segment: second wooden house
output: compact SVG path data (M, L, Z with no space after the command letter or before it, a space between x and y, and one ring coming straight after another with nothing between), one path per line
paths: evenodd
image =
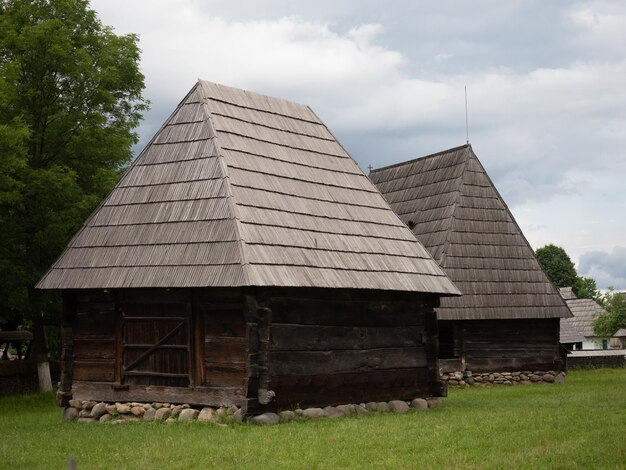
M443 360L444 370L468 372L560 371L564 366L559 347L559 319L572 316L560 295L543 271L516 221L470 146L459 147L371 172L370 177L402 220L413 232L463 293L463 297L443 299L437 311L439 323L439 357Z

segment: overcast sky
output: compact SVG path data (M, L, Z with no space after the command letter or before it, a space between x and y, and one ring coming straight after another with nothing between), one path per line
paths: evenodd
M562 246L577 264L579 274L594 277L601 288L626 289L626 1L582 1L482 0L464 1L274 0L239 1L233 0L91 0L102 21L119 33L139 34L146 85L145 95L153 103L139 131L142 147L199 78L309 104L363 168L384 166L465 144L464 85L468 88L470 142L534 249L550 243Z

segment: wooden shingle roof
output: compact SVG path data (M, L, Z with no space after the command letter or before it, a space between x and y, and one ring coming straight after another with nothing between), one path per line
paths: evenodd
M556 289L542 270L531 248L502 198L469 145L459 147L407 162L375 170L370 174L370 178L383 194L391 206L438 262L463 293L463 297L442 299L438 314L438 319L455 320L513 318L539 318L570 317L570 313Z
M90 217L37 287L57 289L146 287L274 286L378 289L458 295L458 291L420 243L391 210L385 200L318 117L307 106L199 80L97 210Z
M561 288L560 292L572 313L573 317L561 320L561 327L572 328L584 337L592 337L596 336L593 330L595 321L599 316L607 313L606 310L592 299L580 299L574 294L572 289L568 287L566 288ZM583 341L582 338L577 341Z
M567 343L576 343L584 341L584 336L578 329L576 318L573 316L568 318L560 318L560 343L566 344ZM572 287L565 287L563 288L559 288L559 292L561 296L565 301L573 315L574 313L569 302L578 298L574 293Z

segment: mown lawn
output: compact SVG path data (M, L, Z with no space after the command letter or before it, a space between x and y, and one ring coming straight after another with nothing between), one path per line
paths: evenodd
M315 469L356 468L559 468L567 469L626 468L626 369L612 370L606 369L569 373L566 385L527 386L480 389L452 390L443 407L404 415L374 414L337 420L303 421L269 427L234 425L224 428L202 423L179 424L131 423L118 425L61 423L61 410L54 408L52 394L0 398L0 467L9 469L26 468L67 468L68 456L74 456L79 469L104 468L264 468Z

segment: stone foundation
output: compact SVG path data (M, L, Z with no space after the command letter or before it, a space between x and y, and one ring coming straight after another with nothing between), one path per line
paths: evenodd
M533 371L499 372L473 373L470 371L458 371L447 373L441 375L441 380L445 382L450 386L462 387L479 386L486 387L496 385L504 385L508 386L515 385L523 385L553 383L563 384L565 381L565 373L552 371Z
M361 415L373 412L388 412L403 413L413 410L423 410L441 406L442 402L440 398L417 398L411 401L394 400L387 402L373 402L357 404L349 404L316 408L297 409L293 411L282 411L278 413L265 413L255 416L244 416L242 409L235 406L215 408L209 407L195 408L187 404L151 403L139 403L135 402L125 403L112 403L77 400L69 400L69 407L63 409L63 421L77 421L83 423L98 422L115 424L133 422L163 422L167 423L196 421L213 423L222 427L230 423L247 421L253 424L276 424L300 419L337 418L352 415Z

